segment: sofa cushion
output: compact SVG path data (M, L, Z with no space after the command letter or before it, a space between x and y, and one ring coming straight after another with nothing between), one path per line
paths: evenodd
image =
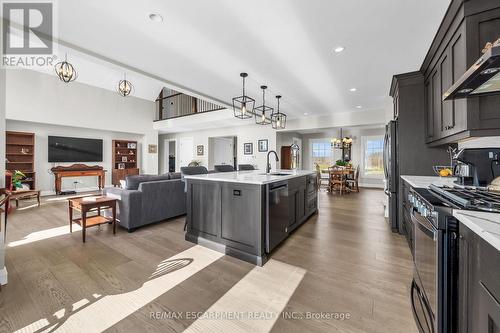
M177 179L181 179L181 173L179 172L171 172L170 171L169 176L171 180Z
M165 180L169 180L170 178L169 174L165 174L161 175L131 175L126 177L126 188L124 189L131 190L137 190L140 184L144 182L158 181Z

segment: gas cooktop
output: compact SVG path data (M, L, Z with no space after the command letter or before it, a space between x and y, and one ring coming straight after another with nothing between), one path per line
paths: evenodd
M483 189L464 187L459 187L439 186L431 185L429 189L433 194L438 196L441 200L447 201L454 206L457 206L462 209L483 211L500 213L500 193L493 192Z

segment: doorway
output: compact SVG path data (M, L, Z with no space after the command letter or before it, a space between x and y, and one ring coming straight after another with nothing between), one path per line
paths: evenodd
M167 166L168 172L175 172L176 170L176 140L169 140L168 145L168 152L166 157L167 159Z
M213 137L209 138L209 148L208 165L210 170L214 169L214 165L232 165L236 171L237 163L237 146L236 137L232 136L226 137Z
M159 171L163 174L169 172L174 172L178 169L176 165L177 145L176 139L169 139L165 138L160 141L159 154Z

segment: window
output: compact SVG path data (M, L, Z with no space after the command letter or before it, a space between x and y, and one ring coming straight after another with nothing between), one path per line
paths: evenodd
M382 177L383 173L383 136L372 136L368 137L363 137L363 172L364 176L377 178Z
M332 151L331 144L329 139L315 139L311 141L311 159L313 168L317 164L319 164L321 168L326 168L332 165L333 156Z

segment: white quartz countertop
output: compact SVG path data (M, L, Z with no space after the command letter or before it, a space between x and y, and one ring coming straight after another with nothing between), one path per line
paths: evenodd
M272 170L270 174L266 174L265 171L259 170L253 170L251 171L244 171L226 172L196 175L187 175L183 177L186 179L190 179L205 180L227 182L249 184L254 184L261 185L294 178L307 175L314 174L314 171L304 170ZM288 175L285 176L271 175L274 173L283 173Z
M453 214L460 222L466 226L499 251L500 251L500 213L493 213L473 211L461 210L454 210Z
M453 182L458 178L452 177L426 176L414 176L402 175L401 178L407 182L413 187L418 188L428 188L432 184L439 186L448 186L452 187L457 185Z

